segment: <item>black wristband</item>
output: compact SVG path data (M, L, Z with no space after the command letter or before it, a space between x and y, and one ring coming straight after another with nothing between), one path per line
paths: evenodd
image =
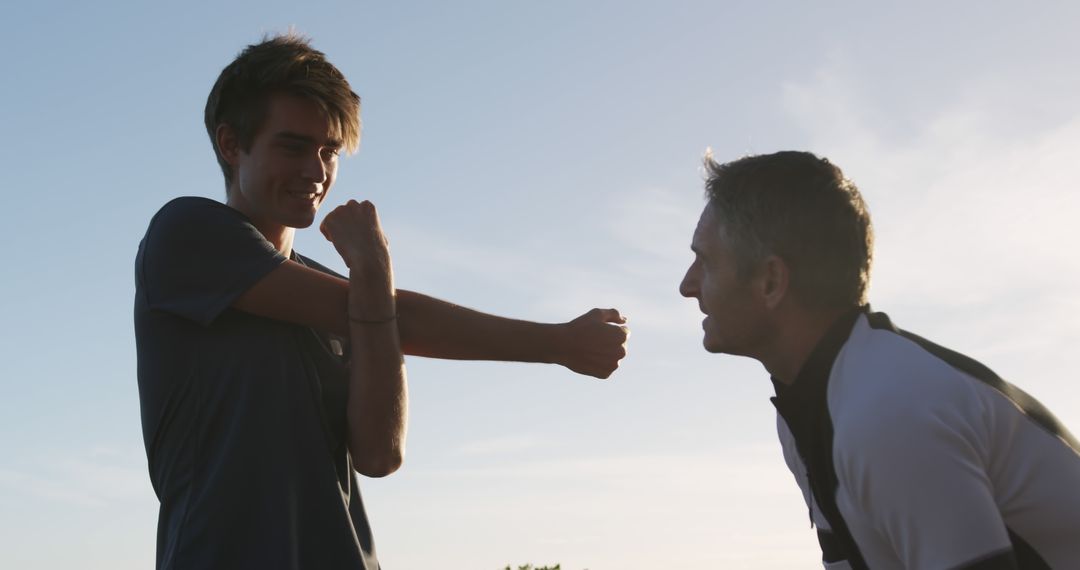
M350 314L349 317L349 321L353 323L362 324L368 324L372 325L379 324L386 324L391 322L397 319L397 314L393 315L387 318L374 320L368 319L361 319L354 317Z

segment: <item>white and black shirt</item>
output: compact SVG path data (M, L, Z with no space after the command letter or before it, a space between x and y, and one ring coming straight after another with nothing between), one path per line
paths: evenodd
M806 498L812 522L817 525L825 568L923 569L1080 568L1080 444L1045 407L974 360L895 328L886 315L863 308L841 319L821 341L790 387L776 382L779 436L786 460Z

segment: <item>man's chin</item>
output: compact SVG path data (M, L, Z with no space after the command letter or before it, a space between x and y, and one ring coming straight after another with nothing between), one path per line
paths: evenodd
M296 216L286 222L285 226L297 229L304 229L310 227L314 222L314 212L309 216Z
M724 352L722 345L714 339L713 339L706 335L703 339L702 343L705 350L710 353L717 354Z

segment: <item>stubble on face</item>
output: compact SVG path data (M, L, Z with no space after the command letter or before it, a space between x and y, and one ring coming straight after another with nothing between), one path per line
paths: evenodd
M684 296L696 298L700 309L705 316L702 322L704 348L711 353L724 353L743 356L753 356L764 325L761 301L755 293L755 278L740 275L735 253L729 241L725 239L726 233L712 205L707 205L702 214L694 234L692 245L696 258L683 281L680 291Z

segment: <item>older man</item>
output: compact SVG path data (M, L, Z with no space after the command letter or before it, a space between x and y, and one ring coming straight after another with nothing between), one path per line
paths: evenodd
M691 242L695 258L679 287L682 295L696 299L703 314L704 346L708 351L750 357L761 362L773 378L779 435L785 459L805 497L821 545L825 568L923 569L1080 568L1080 444L1041 404L978 362L894 326L885 314L871 311L866 302L873 243L870 216L856 187L829 161L804 152L781 152L719 164L707 158L707 202Z

